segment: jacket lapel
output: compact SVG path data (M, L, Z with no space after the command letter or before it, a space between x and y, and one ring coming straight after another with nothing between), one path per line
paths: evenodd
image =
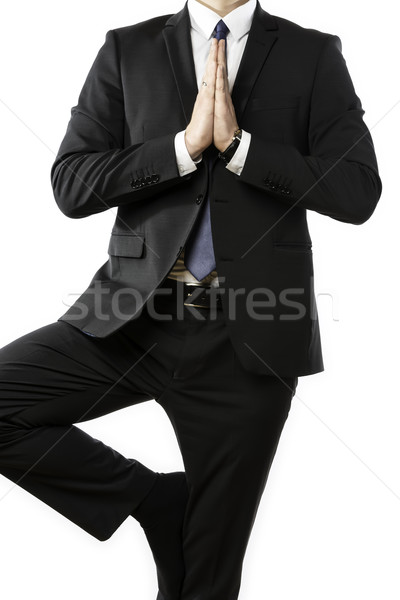
M235 108L237 118L239 122L244 111L253 87L264 64L273 46L278 38L278 26L275 18L264 11L257 2L257 5L246 46L232 92L232 97Z
M169 58L178 90L185 117L187 123L189 123L198 91L197 86L190 33L190 20L187 5L185 5L184 9L170 18L167 22L163 32Z
M236 114L239 121L244 111L253 87L270 51L278 38L278 26L275 18L264 11L258 2L245 50L239 69L232 93ZM167 21L163 33L169 58L178 90L186 122L189 123L198 91L197 86L190 33L190 20L187 3L184 8Z

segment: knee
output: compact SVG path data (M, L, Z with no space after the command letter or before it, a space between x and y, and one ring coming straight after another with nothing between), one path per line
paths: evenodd
M21 436L21 427L19 427L17 423L14 423L10 420L4 418L0 418L0 448L14 441Z

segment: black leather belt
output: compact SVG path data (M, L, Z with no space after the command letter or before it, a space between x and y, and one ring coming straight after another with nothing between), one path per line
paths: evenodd
M186 284L185 282L184 287L184 305L200 308L209 308L207 309L215 308L219 309L222 308L221 303L221 296L217 287L208 287Z

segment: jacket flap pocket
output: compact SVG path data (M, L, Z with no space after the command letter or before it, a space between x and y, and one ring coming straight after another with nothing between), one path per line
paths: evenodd
M114 256L133 258L138 258L142 257L144 248L144 237L142 234L122 235L112 234L109 245L108 254Z
M312 251L312 243L307 241L295 242L274 242L274 248L279 250L300 251Z

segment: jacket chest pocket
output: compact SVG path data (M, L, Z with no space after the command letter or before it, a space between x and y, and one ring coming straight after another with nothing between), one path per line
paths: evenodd
M257 97L250 100L246 110L246 116L252 130L256 133L261 135L266 139L281 141L292 139L293 134L299 129L299 97L295 96L285 96L271 95L264 97Z
M300 100L298 96L290 96L268 95L270 96L259 98L254 98L249 102L249 106L250 110L255 111L283 111L294 110L298 108Z

